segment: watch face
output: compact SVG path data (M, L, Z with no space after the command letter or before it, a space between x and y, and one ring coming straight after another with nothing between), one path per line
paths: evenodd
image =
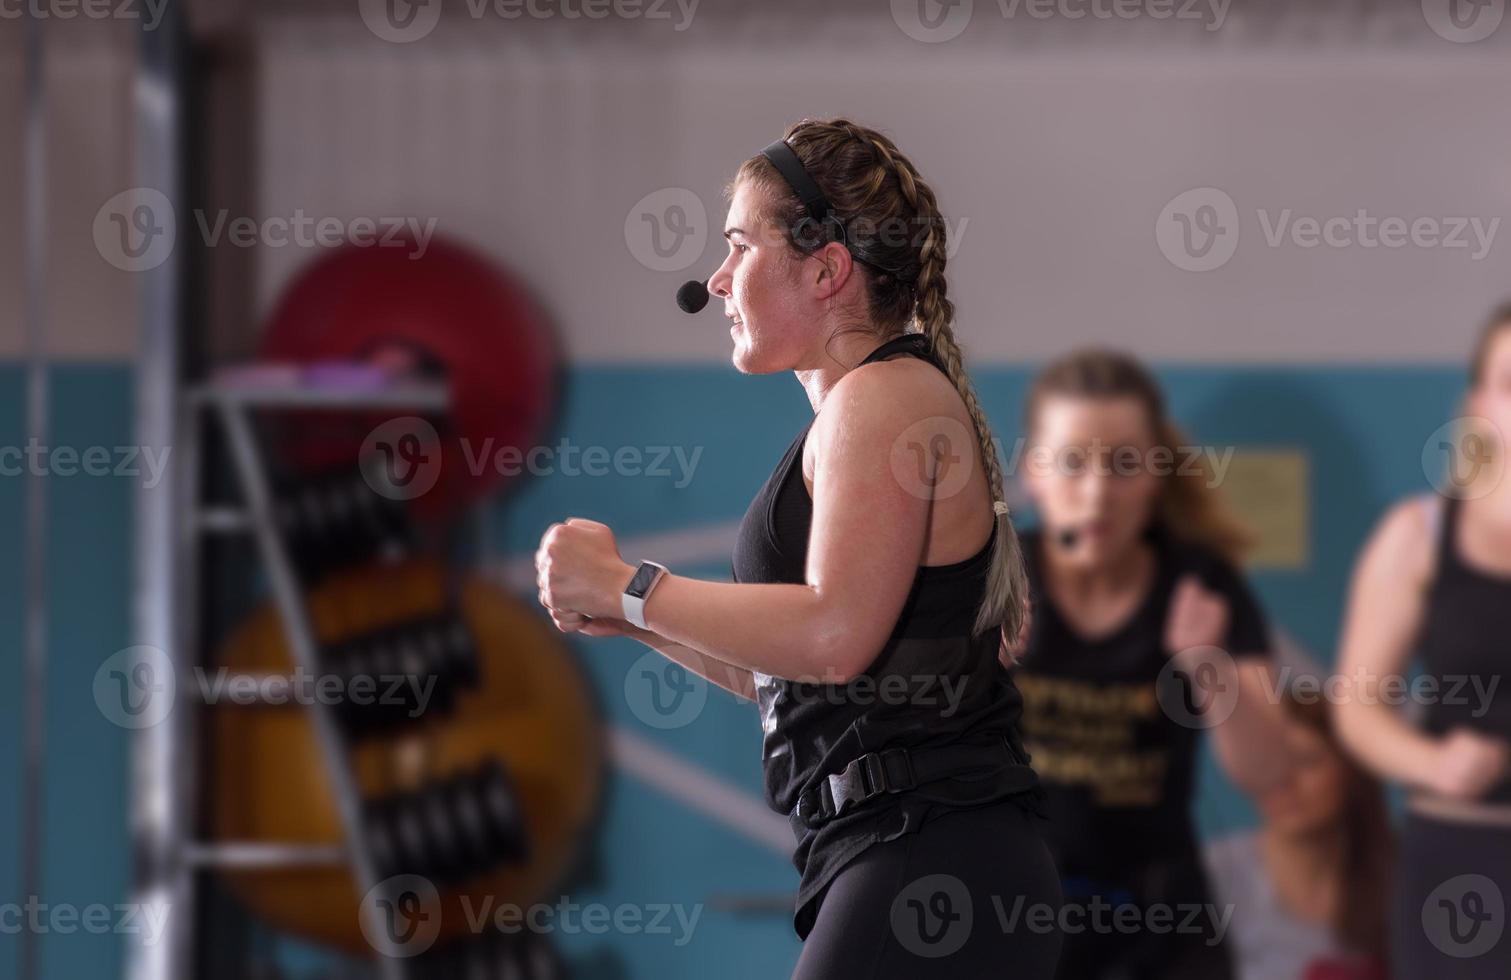
M625 593L635 598L644 598L647 591L654 580L659 573L660 569L653 565L642 563L637 570L631 582L626 588Z

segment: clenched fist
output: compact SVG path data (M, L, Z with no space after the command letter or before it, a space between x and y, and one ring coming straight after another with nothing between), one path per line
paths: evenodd
M565 522L551 525L544 533L535 557L539 599L563 633L584 629L587 619L618 617L622 610L620 596L633 576L634 569L620 557L613 531L603 523L581 518L570 518Z
M1205 588L1196 576L1188 574L1182 577L1174 589L1167 619L1164 639L1167 653L1173 656L1185 650L1200 647L1221 647L1226 637L1229 623L1229 607L1227 601L1219 594Z
M1437 744L1438 763L1433 774L1433 789L1444 796L1459 800L1477 800L1506 776L1511 760L1511 748L1504 741L1462 727L1453 729Z

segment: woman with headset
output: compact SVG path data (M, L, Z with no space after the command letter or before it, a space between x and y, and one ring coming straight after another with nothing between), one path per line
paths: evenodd
M1020 699L998 658L1023 616L1024 578L991 433L962 362L946 283L946 233L932 189L890 138L844 119L802 122L741 166L730 187L726 257L706 287L725 302L737 370L750 375L794 371L814 412L749 506L737 536L730 582L705 581L622 560L609 527L575 517L546 531L537 555L541 599L562 631L632 636L701 676L759 702L767 801L792 822L801 881L793 926L806 941L794 975L801 980L871 978L1051 977L1058 951L1059 881L1037 824L1036 782L1016 735Z
M1169 417L1157 382L1134 358L1116 351L1088 349L1070 353L1043 368L1032 384L1027 406L1024 481L1040 517L1040 529L1022 536L1033 594L1032 624L1013 673L1024 699L1024 738L1048 795L1049 841L1063 878L1068 927L1058 975L1069 980L1219 980L1232 974L1224 939L1229 923L1210 895L1193 815L1199 735L1212 730L1218 756L1241 787L1252 795L1265 792L1288 773L1280 713L1266 662L1270 644L1266 622L1235 564L1248 538L1227 514L1217 493L1218 477Z

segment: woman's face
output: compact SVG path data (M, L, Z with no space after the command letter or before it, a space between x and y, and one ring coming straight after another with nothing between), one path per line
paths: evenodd
M813 337L813 320L806 314L799 278L805 258L795 253L776 227L757 218L760 203L749 181L740 183L731 201L724 234L729 246L727 257L707 283L710 293L723 299L734 345L732 364L743 373L761 374L794 369L801 362Z
M1290 834L1305 834L1327 829L1337 820L1342 808L1346 791L1346 776L1342 759L1322 735L1312 727L1290 720L1286 725L1286 739L1296 764L1289 778L1261 796L1257 802L1267 824L1279 831Z
M1058 559L1088 569L1114 561L1135 547L1157 504L1162 478L1151 464L1150 451L1156 441L1146 407L1135 397L1093 398L1050 394L1043 397L1035 413L1035 424L1021 464L1025 482ZM1058 547L1062 531L1075 530L1075 543L1068 547Z

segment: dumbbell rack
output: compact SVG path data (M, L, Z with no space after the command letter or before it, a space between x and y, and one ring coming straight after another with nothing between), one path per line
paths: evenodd
M319 649L294 563L279 528L269 470L254 430L253 415L260 411L407 412L440 414L450 406L445 385L407 383L382 389L356 390L237 383L206 385L186 390L178 410L179 448L174 487L182 504L176 520L172 647L167 652L175 678L188 678L202 662L198 654L202 539L206 534L252 534L292 651L295 668L312 675L319 673ZM341 847L198 840L193 832L198 795L194 783L199 770L196 699L180 697L168 722L138 733L133 776L138 785L133 830L140 866L136 901L166 906L170 913L159 949L131 948L128 964L128 980L190 980L198 955L194 945L200 934L193 919L198 872L216 868L305 867L349 863L360 894L368 895L380 884L365 834L361 796L348 762L348 740L332 706L319 699L307 706L336 802L345 840ZM207 506L202 499L208 424L218 421L228 448L235 487L240 490L241 508ZM383 980L404 980L406 962L378 950L378 971ZM370 935L386 936L378 901L361 902Z

